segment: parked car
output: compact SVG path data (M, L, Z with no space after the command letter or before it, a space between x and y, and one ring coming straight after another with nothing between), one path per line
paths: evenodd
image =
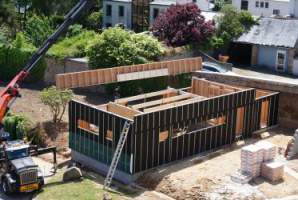
M224 73L228 71L228 70L216 63L210 62L203 62L203 71L212 72Z

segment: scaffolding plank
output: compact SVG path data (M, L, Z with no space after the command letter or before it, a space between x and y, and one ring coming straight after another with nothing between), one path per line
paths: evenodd
M136 65L115 67L116 68L109 68L79 72L60 74L56 75L56 86L60 89L71 88L84 87L123 81L150 78L161 76L175 75L183 73L189 73L193 71L200 70L202 69L202 60L199 56L195 58L191 58L169 61L156 62L147 64ZM75 76L78 77L78 81L71 81L71 78Z

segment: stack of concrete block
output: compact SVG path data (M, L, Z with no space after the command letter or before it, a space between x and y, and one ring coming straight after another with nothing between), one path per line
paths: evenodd
M284 164L280 162L272 161L268 161L270 162L266 162L262 163L261 174L264 177L268 179L273 182L278 181L282 179L284 175Z
M241 150L241 171L249 174L253 177L257 177L260 175L261 169L261 164L263 161L263 149L260 147L256 145L248 145L250 146L243 147Z
M276 156L277 150L276 146L271 143L267 141L261 141L255 144L257 145L257 146L263 149L263 162L265 162L273 160Z

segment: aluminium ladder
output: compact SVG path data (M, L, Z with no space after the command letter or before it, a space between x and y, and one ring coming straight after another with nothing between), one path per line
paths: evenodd
M108 186L109 188L112 181L113 177L117 167L119 160L120 159L123 148L126 141L129 130L132 123L131 121L125 121L125 123L122 130L117 146L115 152L109 169L106 177L104 181L104 185L103 187L104 191Z

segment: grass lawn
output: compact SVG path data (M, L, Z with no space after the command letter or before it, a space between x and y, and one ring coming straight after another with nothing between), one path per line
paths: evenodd
M84 175L84 179L82 181L70 182L66 183L62 182L62 172L58 172L55 176L51 178L41 191L36 195L34 199L39 200L70 200L68 199L75 200L80 200L84 199L93 200L101 200L104 192L101 184L97 183L96 180L92 180L92 177L88 176L89 175ZM129 197L122 193L115 192L113 193L109 192L113 200L117 200L130 199Z

